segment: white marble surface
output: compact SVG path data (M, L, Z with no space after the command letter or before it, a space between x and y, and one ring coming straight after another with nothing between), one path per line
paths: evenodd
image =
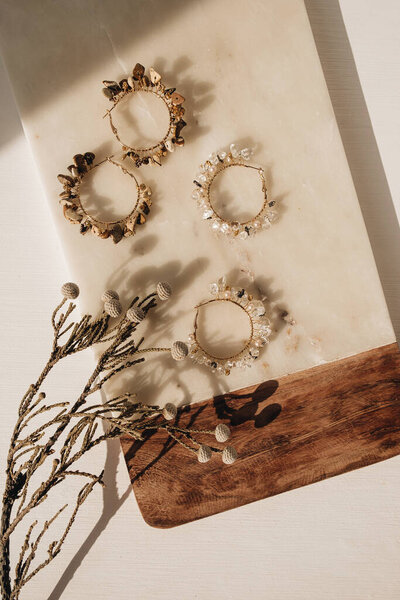
M33 27L35 2L16 9L12 1L2 4L1 44L27 135L39 168L52 214L75 280L82 286L82 308L97 311L102 290L116 287L125 302L136 293L145 293L159 280L169 280L175 289L174 299L154 315L145 329L149 345L168 345L175 339L186 339L192 328L193 306L208 296L208 284L225 273L233 285L239 284L257 290L279 306L274 315L275 336L252 369L245 372L234 370L228 378L211 376L206 369L186 362L177 368L167 356L152 358L138 370L139 378L121 377L117 386L131 385L145 400L193 402L225 390L231 390L392 342L394 337L372 255L302 0L289 0L254 4L250 13L244 3L221 0L211 5L209 1L173 4L161 20L165 5L157 5L160 12L149 24L155 9L122 1L117 12L112 1L85 5L73 1L66 12L64 5L40 1L43 12L40 28ZM167 158L163 167L144 167L138 175L153 187L154 212L134 239L128 239L115 246L109 241L79 235L78 228L66 223L57 202L60 187L55 175L64 171L75 153L93 149L99 159L120 149L102 117L108 105L100 89L103 78L119 80L138 60L163 72L166 84L173 85L187 98L186 146ZM232 140L256 146L255 161L266 168L270 197L278 201L279 223L246 242L219 240L200 218L191 194L197 167L211 151L228 146ZM103 211L119 201L118 210L127 210L132 201L130 183L110 166L93 174ZM280 308L286 308L296 321L295 327L282 323L277 316ZM126 137L135 138L124 125L131 120L124 109L117 117ZM147 107L138 101L135 116L149 119ZM219 35L219 23L224 19L224 36ZM130 35L135 27L141 34ZM80 44L73 43L71 31ZM251 54L242 50L251 46Z
M199 598L242 598L244 594L253 598L335 598L339 595L350 600L373 598L397 599L400 588L398 556L398 458L178 529L166 532L150 530L142 521L129 489L124 463L119 466L117 477L118 493L112 484L104 497L104 508L99 516L99 495L92 498L58 562L33 584L27 597L32 598L88 598L132 597L169 599L172 594L185 598L194 594ZM3 334L8 350L3 354L1 448L4 457L6 440L15 417L15 399L25 388L21 369L30 381L41 366L49 339L48 314L56 298L58 285L68 277L34 171L29 153L12 110L6 110L2 101L2 137L14 140L3 147L1 158L2 185L4 196L13 200L2 205L4 222L14 222L16 212L24 215L24 220L4 230L1 240L1 269L7 288L2 300ZM363 75L367 77L369 90L380 80L368 102L372 120L380 123L378 143L388 151L398 116L388 99L396 97L395 54L390 54L390 38L387 34L400 19L398 9L393 2L387 21L381 11L379 20L368 18L375 3L344 0L356 57L364 64ZM358 184L369 180L375 182L374 194L366 187L360 198L373 242L374 253L385 268L380 273L394 317L399 301L399 280L394 269L396 261L390 242L392 230L386 206L376 204L376 197L383 198L385 191L377 184L381 179L380 167L371 158L366 125L359 120L364 106L355 101L357 120L347 121L346 138L350 145L350 158L368 155L369 161L356 163ZM343 68L350 66L349 58L335 52L335 42L342 39L343 33L337 21L322 18L319 34L331 51L326 53L339 100L348 93L350 79L340 79ZM117 462L117 447L110 448L107 469L112 483ZM31 317L29 338L20 318L21 311L26 311L27 289ZM88 364L74 364L71 381L82 379L90 365L89 357ZM338 103L345 121L349 105ZM318 3L314 3L314 17L321 18ZM50 391L58 389L62 379L51 383ZM15 165L24 164L24 178ZM104 457L99 455L95 457L100 469ZM362 143L355 144L359 133L364 133ZM396 178L392 177L389 182L395 191ZM376 49L371 61L371 46Z

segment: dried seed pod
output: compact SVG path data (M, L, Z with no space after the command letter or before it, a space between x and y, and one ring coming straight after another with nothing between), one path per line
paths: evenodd
M107 290L102 294L101 299L104 303L114 299L119 300L119 294L115 291L111 289Z
M171 355L174 360L179 361L183 360L187 357L188 353L188 347L184 342L180 341L176 341L172 344L171 351Z
M131 307L127 312L126 315L128 319L129 320L134 323L140 323L145 317L146 316L144 311L139 307L133 306L135 307Z
M79 295L79 289L78 285L72 282L68 282L63 284L61 288L61 293L65 298L70 299L76 299Z
M177 415L177 408L174 404L170 403L167 403L163 409L162 413L165 419L168 420L174 420Z
M237 452L235 448L231 446L227 446L223 449L222 456L222 461L226 464L232 464L237 460L238 456Z
M201 463L205 463L209 461L211 459L212 455L212 451L210 447L204 444L202 444L197 451L197 457L199 462Z
M159 282L156 289L159 299L163 301L167 300L171 297L172 293L172 289L171 285L167 282Z
M122 306L118 299L113 298L106 302L105 301L104 308L105 312L112 317L116 318L120 316L122 313Z
M215 431L215 437L218 442L226 442L229 438L231 434L229 427L225 424L221 423L216 426Z

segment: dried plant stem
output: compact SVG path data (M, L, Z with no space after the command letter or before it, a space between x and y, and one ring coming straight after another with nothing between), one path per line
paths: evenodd
M156 293L152 293L141 300L137 296L132 300L128 309L114 325L110 325L110 316L104 311L97 319L85 314L78 322L68 322L76 306L67 298L75 298L79 292L77 285L69 283L63 286L64 298L53 312L51 319L54 335L49 359L36 382L29 387L20 402L17 420L11 437L5 472L6 476L2 505L0 533L0 584L3 600L18 600L22 589L36 574L52 562L59 553L81 506L97 484L103 485L103 472L97 475L75 466L85 454L104 441L127 434L138 440L143 440L147 431L160 429L191 452L206 448L208 453L222 451L201 445L192 436L196 433L214 433L210 431L190 430L166 421L176 418L176 406L168 404L164 408L143 405L135 400L135 395L128 393L117 396L101 404L88 404L88 398L99 390L117 374L144 361L146 353L171 351L169 348L143 348L143 337L136 342L134 338L138 324L129 319L129 309L136 305L145 315L156 306ZM40 526L37 519L26 526L24 539L15 568L15 574L11 576L10 551L10 539L16 528L25 523L28 515L44 502L53 490L70 477L80 478L86 480L76 497L74 507L67 521L63 526L63 533L48 545L46 558L36 560L45 536L68 507L63 506ZM74 403L64 402L46 403L46 395L41 390L48 374L62 359L96 345L103 344L103 349L94 369ZM97 434L98 422L106 423L104 433ZM34 482L34 476L38 472L40 484ZM44 416L45 422L37 422L39 416ZM67 304L65 312L60 311Z
M65 313L56 318L66 301L65 297L52 314L54 338L50 357L37 381L28 388L20 403L17 420L11 438L7 457L6 476L1 520L0 543L0 583L3 599L15 599L19 597L21 589L34 575L52 561L59 552L81 505L97 483L102 483L102 473L98 476L83 471L71 470L71 466L86 452L106 439L119 435L123 431L129 434L134 427L115 428L94 439L95 421L101 416L94 411L77 414L89 395L99 390L117 373L145 359L126 360L138 350L138 344L128 344L124 353L120 353L121 345L129 339L137 327L124 318L112 328L108 328L109 316L105 314L95 321L87 314L77 323L65 324L76 306L71 302ZM43 502L52 489L72 474L89 479L78 496L75 508L61 537L49 547L48 558L29 572L29 568L35 556L38 545L47 530L61 511L46 523L33 545L30 540L36 521L29 527L16 568L15 579L12 585L10 573L10 536L29 513ZM54 404L49 407L43 405L45 394L37 394L51 369L64 358L100 342L111 342L101 355L81 394L68 411L63 403ZM29 491L30 479L50 455L55 452L54 447L59 438L68 430L74 416L80 417L79 427L71 430L60 453L60 458L55 459L50 473L35 490ZM26 439L20 436L24 428L39 415L58 407L63 409L46 423L31 431ZM78 452L72 452L72 446L85 430L87 434ZM142 304L146 312L155 306L154 295ZM52 426L54 430L42 444L38 444ZM30 459L17 467L17 463L24 454ZM111 411L113 400L108 407L99 410ZM60 338L65 339L67 332L69 337L60 345ZM125 405L120 407L120 413L125 411Z

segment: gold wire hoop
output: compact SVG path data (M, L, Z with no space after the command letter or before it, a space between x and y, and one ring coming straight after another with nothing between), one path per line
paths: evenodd
M260 349L268 343L272 332L270 320L266 315L265 306L261 300L257 300L243 288L237 288L228 286L224 277L216 283L211 284L210 289L213 298L197 305L194 321L194 330L189 336L189 357L198 364L204 364L214 372L222 373L228 375L233 367L249 367L259 355ZM212 354L203 348L198 338L198 323L199 309L208 304L219 301L230 302L240 308L247 314L250 324L250 334L247 341L240 351L228 357L220 357Z
M145 73L145 67L137 62L133 70L132 75L118 82L103 80L103 92L113 105L104 116L108 118L112 132L122 147L124 154L123 158L128 157L132 159L136 167L146 164L154 164L161 165L161 159L169 153L174 151L175 146L184 146L184 140L180 133L186 125L183 116L185 111L182 105L185 99L182 95L176 92L176 88L167 88L161 82L161 77L151 66L148 77ZM166 134L158 143L146 148L135 148L123 142L112 118L112 112L122 99L129 95L138 92L151 93L163 101L169 113L169 126Z
M151 189L144 183L140 184L134 175L118 162L114 161L112 156L106 158L98 163L94 164L95 154L87 151L84 155L78 154L73 157L74 164L68 167L70 175L59 174L58 179L63 186L63 191L59 195L65 218L71 223L80 225L80 233L84 234L90 231L97 236L104 239L110 237L117 244L124 237L129 237L135 233L136 226L144 223L151 207ZM106 162L110 163L119 168L124 174L129 176L134 180L136 188L136 199L134 207L128 215L120 219L110 221L106 221L93 217L83 205L80 196L80 187L86 174Z
M194 323L194 331L193 333L194 341L197 345L202 351L210 356L210 358L217 360L234 360L238 358L244 352L249 348L252 340L254 330L252 320L250 316L243 306L238 302L231 298L215 298L201 303L195 307L196 311ZM246 314L249 319L250 327L250 334L247 341L244 345L240 351L228 357L224 357L213 355L205 350L201 345L199 341L197 333L198 329L198 324L199 308L203 307L209 304L215 302L228 302L237 306Z
M276 203L269 200L264 169L250 164L245 164L253 152L248 148L238 150L235 145L231 143L229 152L223 151L211 154L207 161L200 166L199 173L194 181L196 187L192 194L202 212L202 218L210 222L212 229L218 233L241 239L245 239L260 230L269 228L276 219L276 212L272 209ZM211 187L216 177L229 167L242 167L256 170L260 178L264 198L262 206L258 213L252 218L245 221L229 220L222 217L215 209L211 198Z

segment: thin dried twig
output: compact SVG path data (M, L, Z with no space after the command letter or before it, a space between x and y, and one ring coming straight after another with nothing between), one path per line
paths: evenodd
M4 600L18 600L23 587L58 555L81 506L97 484L103 485L103 472L98 475L81 469L75 465L89 451L104 441L127 434L141 441L146 431L161 429L175 441L196 454L202 462L212 451L223 452L198 443L193 437L193 433L213 433L212 431L192 430L166 423L177 416L175 405L167 404L164 408L144 405L136 401L135 395L128 393L117 396L101 404L88 404L88 398L119 373L144 361L146 352L168 351L168 348L142 348L144 338L134 339L138 323L130 317L129 309L137 305L146 314L156 306L157 293L153 292L141 300L137 295L123 314L116 292L104 293L105 304L103 313L97 318L85 314L78 322L69 321L76 307L74 303L68 301L77 297L79 290L75 284L68 283L61 287L64 297L50 317L54 335L49 359L35 383L31 384L20 402L17 420L11 437L7 460L0 529L0 586ZM49 544L46 559L34 561L43 545L43 538L68 506L62 507L41 525L36 538L32 541L33 533L39 522L35 520L28 526L12 578L10 559L10 538L17 527L22 527L29 514L43 503L54 489L72 476L87 479L76 498L75 505L60 537ZM62 359L96 345L101 343L103 347L96 365L81 393L73 403L64 402L45 404L46 394L39 390L50 372ZM121 315L119 321L110 326L111 316L117 312ZM106 423L105 433L97 434L98 422ZM183 438L189 439L192 445L187 444ZM43 423L38 422L41 417L47 420ZM40 484L34 483L37 479L38 472Z

